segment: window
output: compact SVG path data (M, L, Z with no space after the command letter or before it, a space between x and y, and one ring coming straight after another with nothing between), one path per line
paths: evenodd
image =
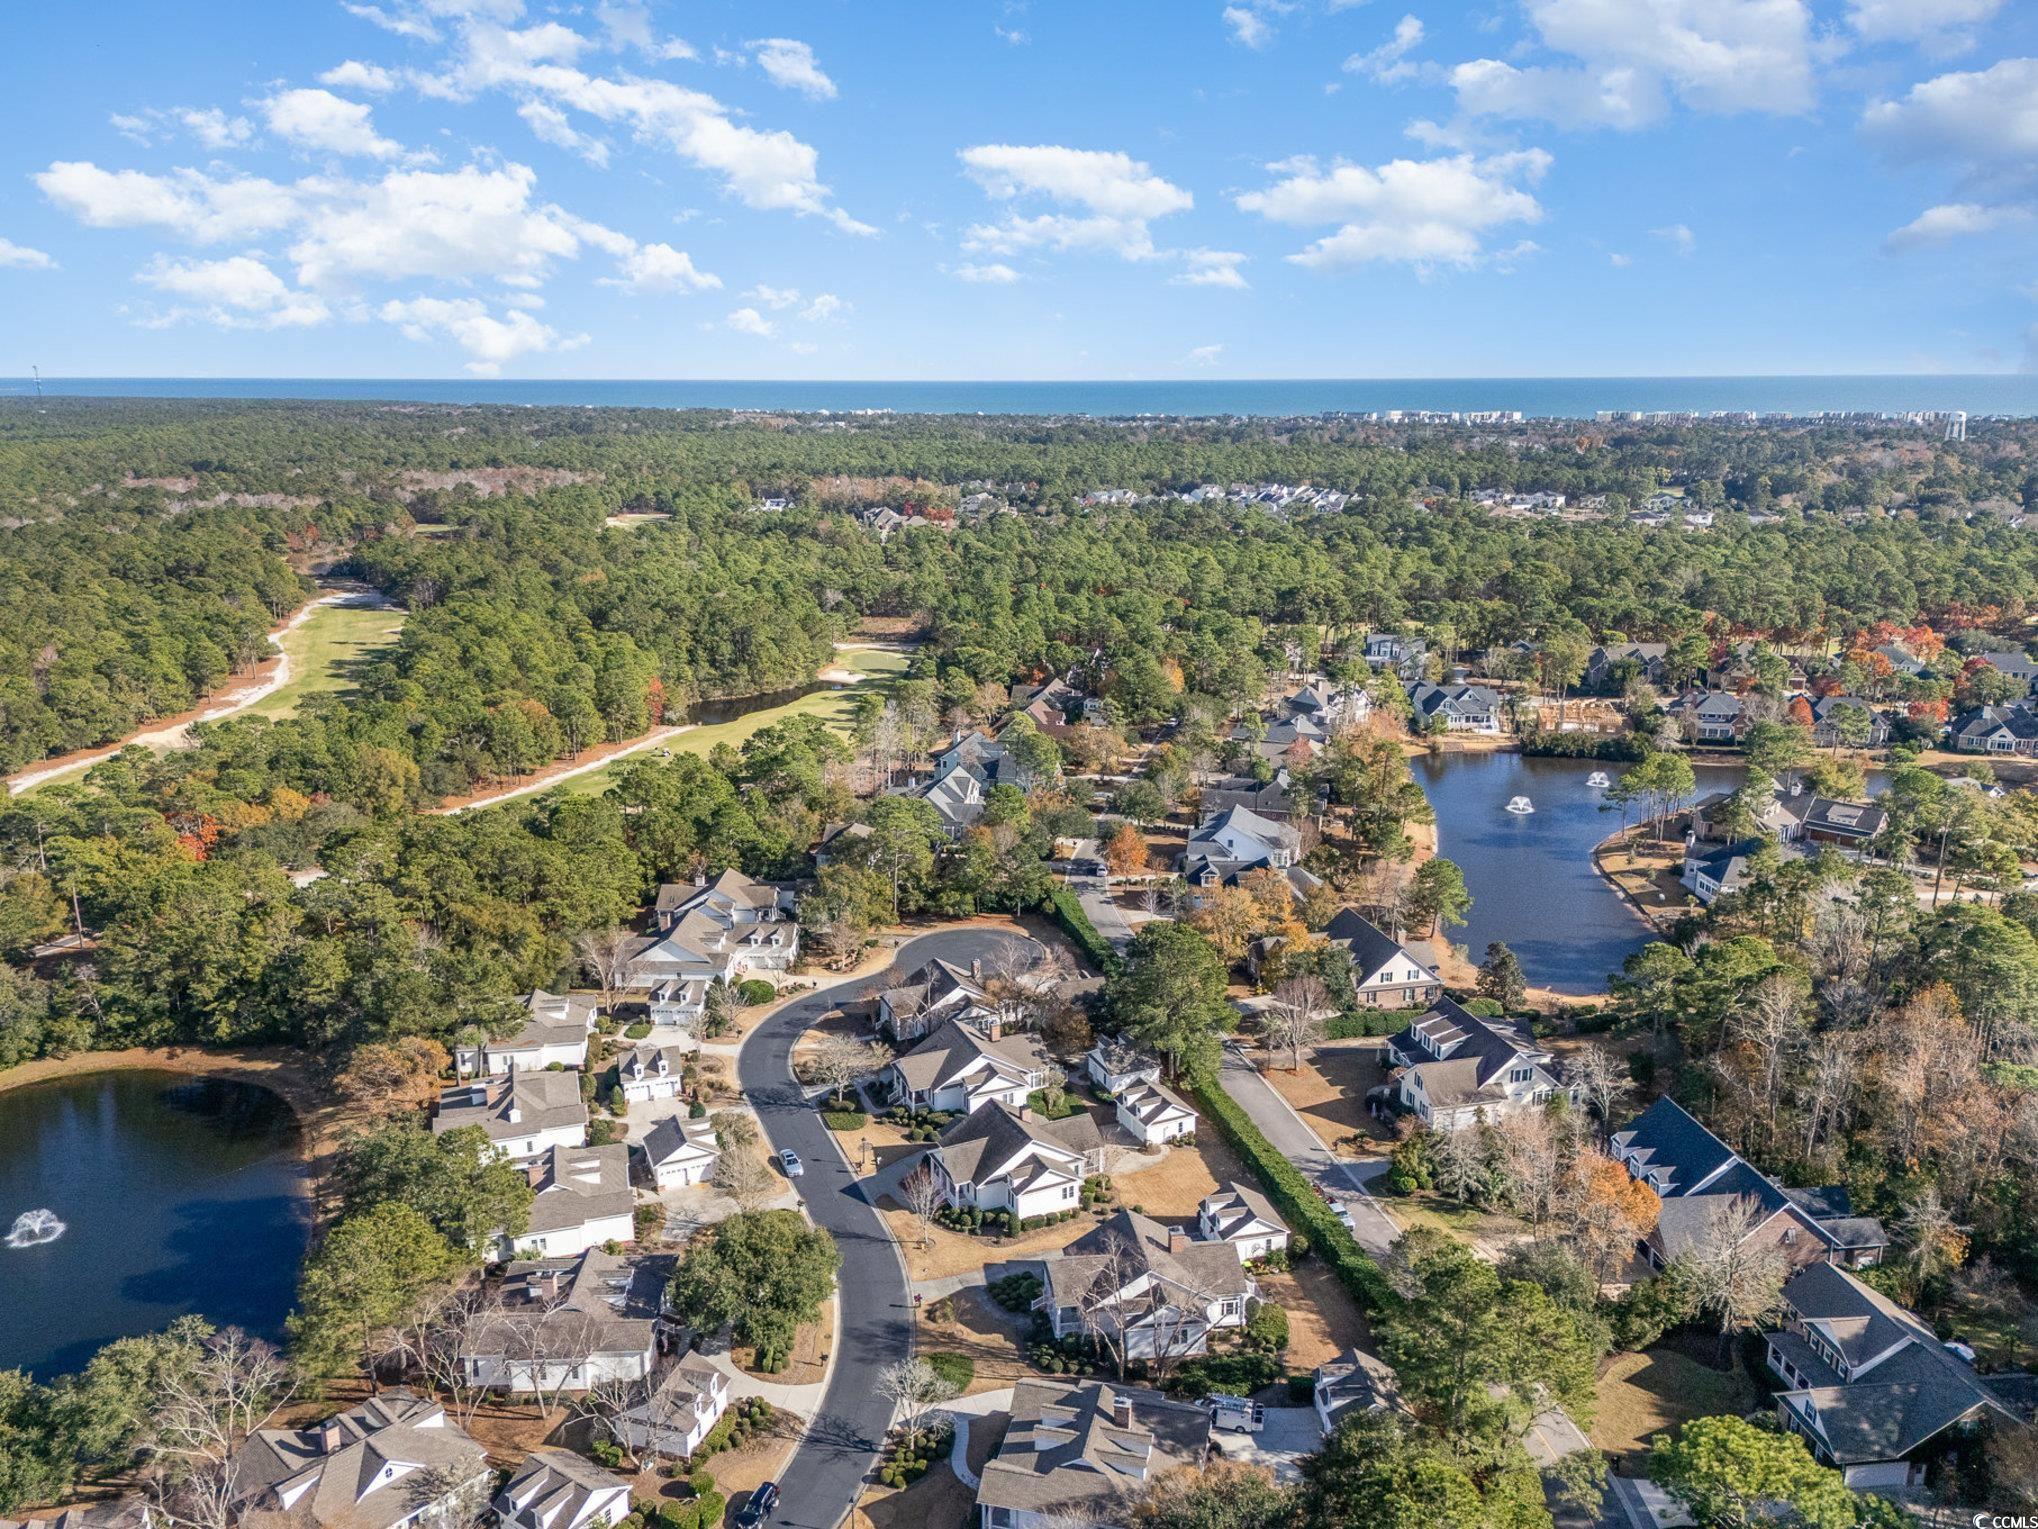
M1513 1069L1510 1073L1510 1081L1518 1083L1528 1082L1533 1076L1533 1067L1524 1066Z
M1075 1199L1077 1191L1073 1186L1065 1187L1062 1191L1061 1198L1065 1200Z

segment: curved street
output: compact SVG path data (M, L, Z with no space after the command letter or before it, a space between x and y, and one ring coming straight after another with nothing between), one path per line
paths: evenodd
M770 1523L798 1529L835 1529L858 1500L892 1420L893 1404L877 1393L876 1376L884 1366L908 1355L914 1338L910 1294L905 1264L880 1215L864 1197L837 1137L825 1127L791 1072L791 1051L801 1035L848 995L840 986L791 1002L746 1037L737 1057L738 1086L757 1112L770 1150L793 1149L806 1167L796 1186L809 1217L832 1236L842 1256L833 1367L820 1406L779 1479L782 1500ZM903 946L888 971L865 981L874 988L894 984L937 956L963 966L1024 938L1002 930L966 928L928 934Z

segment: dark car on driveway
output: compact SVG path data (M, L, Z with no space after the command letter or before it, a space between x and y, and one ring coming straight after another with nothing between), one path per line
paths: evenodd
M778 1504L780 1494L776 1481L766 1481L753 1491L741 1510L736 1513L733 1520L734 1529L759 1529L769 1518Z

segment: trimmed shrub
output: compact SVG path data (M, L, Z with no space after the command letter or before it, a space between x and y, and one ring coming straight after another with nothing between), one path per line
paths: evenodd
M1397 1033L1407 1025L1409 1019L1402 1012L1373 1009L1358 1009L1333 1016L1325 1025L1326 1038L1334 1040L1387 1037Z
M840 1132L860 1130L867 1124L867 1117L862 1111L853 1109L842 1109L838 1110L822 1110L821 1120L828 1129Z
M1249 1348L1266 1353L1276 1353L1286 1348L1289 1341L1289 1318L1285 1309L1271 1302L1262 1301L1249 1314L1244 1331L1244 1342Z
M966 1390L974 1378L974 1361L966 1355L942 1352L925 1355L929 1368L943 1381L955 1387L958 1392Z
M746 1006L755 1006L771 1002L777 995L777 990L771 982L756 978L750 978L737 985L737 995Z
M1005 1310L1021 1313L1029 1310L1044 1288L1039 1276L1029 1271L1023 1271L999 1278L988 1286L988 1293L993 1301Z
M650 1036L652 1029L651 1024L647 1021L638 1021L626 1026L624 1033L627 1039L640 1040Z
M1054 917L1064 931L1096 970L1107 976L1115 974L1122 964L1118 956L1103 938L1082 908L1079 897L1067 887L1056 885L1050 889L1044 901L1046 911Z

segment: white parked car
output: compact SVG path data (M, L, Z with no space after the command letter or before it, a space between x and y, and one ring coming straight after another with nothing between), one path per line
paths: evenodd
M787 1178L796 1178L802 1176L804 1171L803 1164L798 1155L790 1149L782 1149L778 1155L781 1167Z
M1261 1405L1246 1398L1226 1395L1210 1395L1203 1400L1210 1413L1212 1427L1218 1430L1257 1434L1264 1427L1264 1410Z

